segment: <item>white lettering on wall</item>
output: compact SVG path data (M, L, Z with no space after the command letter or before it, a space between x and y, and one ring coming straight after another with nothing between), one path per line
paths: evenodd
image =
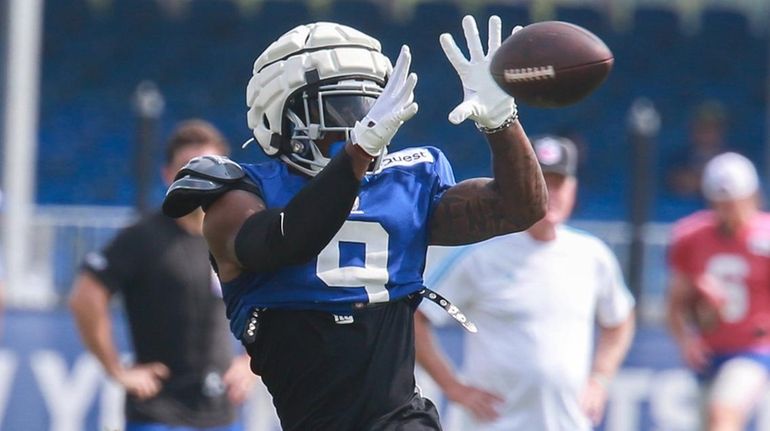
M80 354L69 370L63 353L47 350L35 351L27 359L9 350L0 350L0 423L19 424L19 415L44 415L50 419L46 429L54 431L80 431L95 426L102 430L123 430L124 416L123 408L125 395L122 388L112 380L106 379L100 365L92 355ZM676 431L697 429L699 414L696 382L690 371L680 368L657 370L642 367L621 369L612 384L603 431L635 431L643 429ZM246 431L275 431L280 429L269 394L263 385L259 384L246 402L243 419ZM42 395L45 405L30 405L19 411L7 410L14 387L33 385ZM440 404L443 398L437 385L419 368L417 379L424 394ZM757 409L755 430L770 430L770 391ZM447 431L468 430L462 426L463 413L458 408L446 410L442 421ZM19 380L19 369L28 363L35 382ZM88 414L97 408L98 424L88 424Z
M616 376L610 390L610 395L611 402L608 406L606 421L606 430L619 431L634 431L638 428L640 412L639 405L647 396L649 392L650 381L653 371L646 369L631 369L624 370Z
M124 428L125 418L124 409L125 395L125 391L122 386L110 378L105 378L100 397L99 424L99 430L119 430Z
M104 377L100 364L91 355L80 355L76 361L70 374L68 372L66 364L60 353L45 350L33 353L29 361L38 386L43 396L51 421L50 431L82 431L86 415L93 402Z
M14 378L17 367L17 358L13 353L6 351L0 351L0 424L2 424L5 413L9 395L15 379Z
M665 430L679 430L684 431L698 429L699 419L699 400L697 384L691 372L684 369L671 369L656 373L651 383L650 393L655 395L650 398L650 404L651 414L656 423L665 424Z
M245 407L243 410L244 416L243 418L245 430L250 431L280 431L280 424L273 405L271 396L259 379L245 403Z

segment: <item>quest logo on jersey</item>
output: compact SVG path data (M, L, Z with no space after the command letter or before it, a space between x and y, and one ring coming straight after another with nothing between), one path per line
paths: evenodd
M420 163L432 163L435 161L433 156L427 149L421 148L413 148L404 150L394 153L388 155L382 159L378 172L390 167L399 166L411 166Z

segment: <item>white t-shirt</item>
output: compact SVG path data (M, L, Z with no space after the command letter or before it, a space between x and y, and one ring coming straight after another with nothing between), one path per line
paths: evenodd
M617 260L605 244L591 235L566 227L558 227L555 241L539 242L526 233L507 235L462 249L442 261L428 272L427 285L442 294L461 309L478 327L478 333L466 336L462 375L466 382L502 395L506 400L500 407L501 418L493 423L475 423L469 413L462 429L512 431L516 430L561 431L589 430L592 426L579 407L579 396L588 378L593 350L594 322L611 327L624 323L635 304L624 282ZM424 301L420 308L435 326L452 322L448 314L434 304Z

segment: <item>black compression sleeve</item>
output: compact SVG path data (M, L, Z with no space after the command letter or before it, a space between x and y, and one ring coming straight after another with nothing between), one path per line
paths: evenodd
M303 263L317 256L339 230L349 214L359 189L360 181L354 176L351 156L344 149L282 209L272 209L259 212L248 218L240 229L235 240L235 250L238 260L246 269L257 272L272 271L284 266Z

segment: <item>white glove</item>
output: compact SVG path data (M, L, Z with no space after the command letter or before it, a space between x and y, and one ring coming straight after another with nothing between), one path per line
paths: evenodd
M414 101L414 90L418 76L414 73L408 73L411 61L411 55L408 46L403 45L391 75L385 87L366 116L361 120L356 122L351 132L351 140L368 154L375 157L381 154L384 148L388 145L400 126L415 115L418 110L418 105Z
M501 19L497 16L490 17L488 25L488 53L484 54L475 20L472 16L468 15L461 20L470 55L470 62L466 59L450 34L445 33L440 36L440 43L445 54L457 72L462 82L464 94L463 102L453 109L448 116L449 121L454 124L458 124L469 118L476 122L478 126L491 129L501 126L505 121L516 113L516 105L514 99L503 91L494 81L489 70L489 65L494 54L501 44ZM523 27L518 26L513 30L513 34Z

